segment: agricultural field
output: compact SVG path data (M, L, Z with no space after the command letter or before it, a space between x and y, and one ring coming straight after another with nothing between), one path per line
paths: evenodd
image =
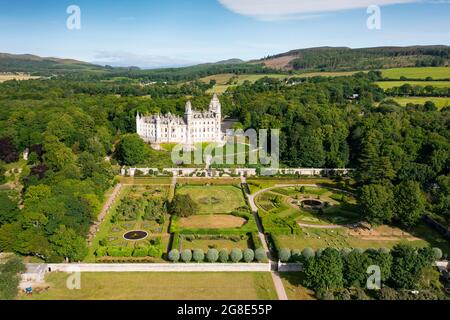
M400 87L406 84L408 84L412 86L419 86L421 87L432 86L436 88L450 88L450 81L377 81L379 82L374 82L383 89L388 89L398 87Z
M211 89L210 89L208 93L224 93L229 87L233 86L237 86L242 84L246 81L253 83L262 78L267 77L281 79L288 78L292 76L285 74L248 74L238 75L232 74L217 74L219 75L214 75L202 78L199 80L205 83L209 83L212 79L216 81L216 85Z
M397 97L392 98L401 105L404 106L411 103L412 104L418 104L422 105L426 103L428 101L432 101L436 106L439 109L450 106L450 98L446 97Z
M37 76L32 76L28 74L0 74L0 83L7 81L13 80L22 81L27 80L38 79L41 77Z
M410 68L397 68L381 70L383 77L391 79L399 79L403 77L410 79L425 79L429 77L433 78L434 80L439 79L450 79L450 67L412 67Z
M68 290L66 284L68 274L62 273L52 273L48 275L46 281L51 286L48 290L28 296L22 295L19 299L28 300L203 300L276 300L277 296L270 273L265 273L81 273L81 290Z
M165 206L165 202L168 196L169 190L168 186L136 185L132 186L128 185L123 187L120 194L109 211L103 222L90 247L86 262L92 262L100 260L105 262L109 259L118 258L143 258L150 257L156 261L161 260L162 255L166 248L164 244L168 242L168 236L165 231L169 218Z

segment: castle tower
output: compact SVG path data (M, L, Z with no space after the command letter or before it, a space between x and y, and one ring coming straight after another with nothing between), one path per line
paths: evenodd
M186 145L190 145L192 143L191 138L192 122L193 114L191 101L187 101L186 105L185 106L185 116L186 124L185 141Z
M214 139L218 142L222 142L221 121L221 104L219 99L218 98L217 94L214 94L209 107L209 111L215 113L215 134L216 138Z
M218 98L217 94L214 94L209 106L209 111L215 112L216 113L221 114L221 104Z

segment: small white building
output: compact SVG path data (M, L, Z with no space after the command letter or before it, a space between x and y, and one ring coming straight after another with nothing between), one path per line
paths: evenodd
M215 93L209 105L208 111L196 111L192 109L192 105L189 100L186 104L184 117L175 116L169 113L165 115L160 115L142 116L137 113L136 120L136 126L138 135L145 141L151 143L182 143L187 145L191 145L195 143L206 142L223 142L224 136L221 130L221 103Z

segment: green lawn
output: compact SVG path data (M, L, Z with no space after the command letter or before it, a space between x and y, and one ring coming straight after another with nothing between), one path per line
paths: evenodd
M243 250L247 249L252 247L249 240L242 240L235 242L235 241L223 239L213 240L196 239L191 241L183 240L181 245L181 249L202 249L205 253L209 248L214 248L218 250L227 249L230 251L234 248L239 248Z
M66 289L67 273L51 273L46 277L50 287L49 291L31 296L21 296L20 298L26 300L148 300L275 300L277 297L270 273L204 273L81 273L81 290L70 290Z
M176 190L176 194L190 195L194 201L198 204L199 208L198 214L213 214L230 213L240 207L246 206L242 191L239 187L231 186L220 186L216 185L206 186L184 185Z
M428 101L433 101L436 106L439 109L449 106L450 106L450 98L436 97L394 97L396 98L392 98L400 104L400 105L405 106L409 103L422 105L426 103Z
M412 67L410 68L397 68L382 70L383 77L391 79L400 79L401 76L411 79L426 79L427 77L431 77L434 79L450 79L450 67Z
M310 290L306 288L302 285L304 277L304 272L285 272L280 274L280 276L284 286L287 295L289 300L317 300L314 296L314 291Z
M412 86L422 86L420 87L432 86L438 88L450 88L450 81L382 81L374 83L384 89L388 89L396 87L400 87L405 84L409 84Z

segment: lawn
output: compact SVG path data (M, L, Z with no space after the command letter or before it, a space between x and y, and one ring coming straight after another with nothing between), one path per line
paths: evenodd
M51 273L46 277L50 287L49 291L31 296L21 296L20 298L26 300L148 300L275 300L277 297L270 273L204 273L81 273L81 290L70 290L66 289L67 274L61 273Z
M181 228L209 228L213 229L218 228L238 228L244 225L248 221L242 218L230 215L197 215L186 218L181 218L179 222Z
M214 248L218 250L226 249L230 251L235 248L239 248L242 250L249 248L253 248L253 246L248 239L246 240L234 241L226 239L219 239L215 240L207 239L209 240L201 239L195 239L190 241L186 240L182 240L180 248L181 250L186 249L202 249L205 253L209 248Z
M374 83L384 89L388 89L396 87L400 87L405 84L409 84L412 86L418 86L422 87L431 86L438 88L450 88L450 81L382 81Z
M214 185L206 186L187 185L177 188L176 193L184 195L189 194L199 207L198 214L213 214L230 213L237 209L246 205L241 188L234 186L220 186Z
M287 295L289 300L316 300L315 296L313 291L302 286L303 281L304 277L304 272L285 272L280 274L280 276L284 286Z
M392 98L400 104L400 105L405 106L410 103L423 105L424 104L428 101L432 101L436 106L439 109L449 106L450 106L450 98L438 97L394 97L396 98Z
M399 79L403 76L409 79L426 79L427 77L431 77L434 79L450 79L450 67L412 67L410 68L397 68L382 70L383 77L391 79Z

